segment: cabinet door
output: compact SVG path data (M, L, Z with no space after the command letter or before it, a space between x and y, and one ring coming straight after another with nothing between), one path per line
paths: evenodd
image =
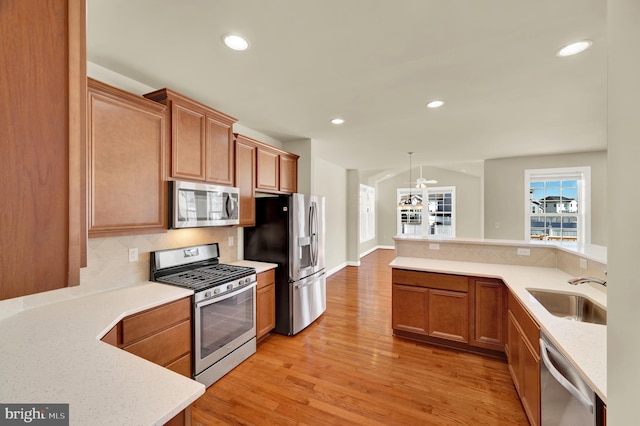
M527 416L532 426L536 426L540 424L540 366L539 352L536 348L532 348L528 341L522 335L521 342L521 367L522 371L521 376L522 380L520 397Z
M159 365L165 366L189 353L191 349L191 326L190 321L185 321L176 325L152 335L128 346L122 346L124 350L134 354Z
M430 289L429 294L428 323L428 332L429 336L465 343L469 342L469 322L468 315L469 309L468 294L461 292Z
M279 191L279 154L270 150L259 147L257 149L257 162L256 189L260 189L270 191Z
M513 381L529 421L532 425L540 425L540 359L538 347L539 332L535 338L537 326L525 311L521 310L520 305L516 305L517 301L513 300L514 310L509 309L507 328L508 367ZM527 338L527 330L531 330L532 339ZM512 304L510 299L510 309Z
M507 329L507 347L508 367L515 387L519 395L521 394L521 384L522 380L521 375L521 348L522 344L521 334L518 326L517 325L517 321L511 311L508 312Z
M220 120L216 117L207 114L206 119L207 126L206 131L206 138L207 142L206 147L206 167L207 171L206 180L209 182L224 185L233 186L234 182L234 148L232 130L232 125L226 122Z
M255 166L256 148L242 136L238 135L235 142L235 185L239 188L240 196L239 207L240 209L239 226L255 226Z
M85 1L71 0L57 0L35 3L18 0L5 0L0 3L0 53L3 63L0 90L0 120L2 152L0 166L2 231L0 235L0 270L2 274L0 285L0 300L7 299L79 284L82 239L82 223L84 212L82 182L84 174L84 149L86 137L86 101Z
M271 331L275 326L275 285L271 284L257 290L256 295L257 298L256 303L256 337L259 339Z
M426 335L428 334L428 323L429 317L428 313L429 301L429 290L425 288L393 284L392 289L392 329L397 330Z
M470 331L473 337L470 343L475 346L498 350L503 350L506 336L505 323L507 304L506 290L504 285L500 280L480 279L473 279L474 298L472 327Z
M259 339L271 331L275 326L275 272L274 269L257 274L257 280L256 303L256 337Z
M280 190L283 192L293 193L297 192L297 158L292 156L284 155L280 155Z
M166 121L163 106L89 79L88 149L89 219L88 231L90 236L118 235L145 232L156 232L167 228L167 212L166 208L167 184L163 181Z
M174 100L171 104L172 122L172 165L171 176L175 178L182 178L194 180L205 180L206 140L205 141L206 122L204 113Z

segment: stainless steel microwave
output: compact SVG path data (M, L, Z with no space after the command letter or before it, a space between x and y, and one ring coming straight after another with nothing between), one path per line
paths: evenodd
M173 205L171 210L172 214L171 223L173 228L182 228L203 227L235 225L239 224L239 189L234 187L219 186L207 184L182 181L172 181L172 197Z

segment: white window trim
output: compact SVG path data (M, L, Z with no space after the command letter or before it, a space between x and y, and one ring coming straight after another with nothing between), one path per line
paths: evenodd
M359 214L359 242L362 243L376 239L375 213L376 195L376 189L374 188L360 183L359 193L360 197ZM363 226L362 221L363 207L365 207L369 210L366 213L368 226L366 228L367 231L364 235L362 231ZM362 205L365 198L369 202L367 206Z
M457 220L456 205L456 186L443 186L439 187L428 187L424 189L408 188L397 188L397 192L396 203L400 201L401 195L409 193L422 195L423 205L422 213L423 219L426 213L427 219L429 214L428 209L428 197L429 193L447 192L451 192L452 210L451 237L455 239L456 233L456 224ZM401 235L402 233L401 213L399 209L396 215L397 231L397 235ZM429 225L425 225L423 221L421 229L420 235L429 236Z
M426 187L426 193L424 199L427 200L427 206L428 204L428 197L429 193L446 192L451 193L451 204L452 202L451 211L452 218L451 225L451 237L454 238L456 237L456 224L457 220L456 203L456 186L443 186L441 187ZM428 205L427 210L428 212Z
M590 200L591 176L591 166L584 167L551 168L547 169L529 169L525 170L524 187L524 240L530 240L531 221L530 202L529 194L531 180L555 178L562 179L567 179L574 178L578 179L579 200L581 200L581 212L578 216L580 221L579 228L578 243L590 244L591 240L591 204Z

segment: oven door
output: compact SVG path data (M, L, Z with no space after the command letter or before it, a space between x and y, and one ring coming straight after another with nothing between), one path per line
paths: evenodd
M255 299L256 293L256 282L248 286L214 299L209 299L195 304L195 374L197 375L251 339L256 337Z

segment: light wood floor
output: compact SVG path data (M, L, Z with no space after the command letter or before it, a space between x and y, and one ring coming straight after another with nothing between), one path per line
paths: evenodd
M454 351L393 337L391 326L391 270L387 265L393 258L394 250L378 250L363 258L361 267L348 267L331 276L327 282L327 310L316 322L292 338L274 334L261 343L254 355L210 387L194 405L192 415L194 425L236 424L251 425L350 425L507 425L528 424L504 361L478 355Z

